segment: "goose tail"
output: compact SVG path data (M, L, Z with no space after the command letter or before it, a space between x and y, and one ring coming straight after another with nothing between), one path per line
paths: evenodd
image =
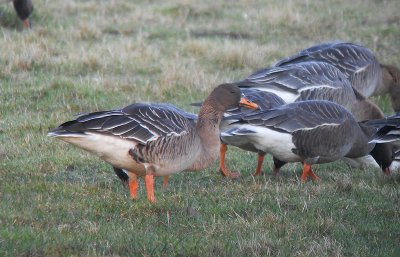
M397 113L393 115L389 116L388 116L382 119L373 120L362 122L363 124L376 129L376 134L375 132L373 139L369 142L372 143L386 143L400 140L400 112Z

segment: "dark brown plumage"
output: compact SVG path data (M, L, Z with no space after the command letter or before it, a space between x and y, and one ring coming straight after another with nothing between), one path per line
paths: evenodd
M16 12L18 16L23 22L25 28L30 28L31 25L30 24L29 17L33 11L33 4L31 0L13 0L13 5Z

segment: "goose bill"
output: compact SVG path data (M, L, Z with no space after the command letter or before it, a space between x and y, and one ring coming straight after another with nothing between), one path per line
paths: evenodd
M25 29L29 29L31 27L29 19L25 19L23 22L23 25Z
M250 101L246 98L242 97L240 100L239 105L244 107L248 107L247 108L255 110L259 108L258 105Z

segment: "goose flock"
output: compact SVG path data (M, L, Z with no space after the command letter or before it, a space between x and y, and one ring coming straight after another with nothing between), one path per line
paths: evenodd
M226 177L237 178L241 173L232 171L226 165L226 152L229 144L258 154L258 163L253 176L261 174L265 154L272 155L274 164L273 173L278 173L281 167L289 162L300 162L304 166L300 181L320 179L312 170L312 165L344 160L357 165L367 165L371 160L388 175L393 161L399 159L399 147L393 143L400 138L400 70L392 65L381 64L369 49L360 45L344 42L330 42L313 46L281 60L270 67L255 72L243 80L222 84L216 87L202 103L198 115L186 112L172 105L163 103L135 103L121 109L84 114L71 121L66 122L49 132L48 136L55 137L94 154L113 166L116 174L129 188L131 197L136 199L138 186L137 177L144 177L148 201L155 202L154 191L154 176L164 176L164 187L168 182L168 175L187 170L201 170L212 164L220 156L220 172ZM382 111L368 96L389 94L395 114L385 117Z

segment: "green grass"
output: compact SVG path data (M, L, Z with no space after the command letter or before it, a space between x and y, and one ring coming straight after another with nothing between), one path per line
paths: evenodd
M10 4L0 6L0 180L0 256L169 256L173 255L190 256L400 256L400 176L398 170L388 179L377 169L352 169L340 162L314 167L322 179L320 183L300 183L298 177L302 168L298 165L286 165L278 177L269 176L271 160L267 158L264 169L268 175L255 178L249 175L255 170L256 155L231 148L228 154L228 165L244 175L234 182L220 176L217 164L201 172L179 174L171 177L169 188L163 191L160 178L156 185L156 205L147 204L143 182L140 181L139 199L132 202L127 189L123 188L109 165L82 151L60 141L45 137L47 131L79 113L121 107L136 101L169 102L189 111L196 111L189 103L202 100L212 88L223 82L239 79L282 58L318 42L339 39L361 43L372 49L383 63L400 64L400 25L398 1L266 1L231 1L223 3L212 1L92 1L34 1L33 30L24 31ZM386 113L392 112L387 97L374 98Z

